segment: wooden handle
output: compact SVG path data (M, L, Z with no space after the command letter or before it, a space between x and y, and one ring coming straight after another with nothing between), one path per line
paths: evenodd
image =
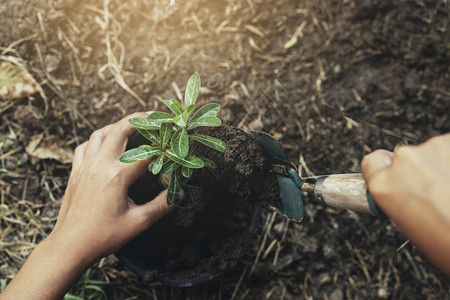
M315 185L314 191L316 199L323 201L326 204L333 207L352 210L358 212L364 212L379 216L383 214L376 205L367 188L365 181L360 173L356 173L354 174L345 174L325 176L318 179Z

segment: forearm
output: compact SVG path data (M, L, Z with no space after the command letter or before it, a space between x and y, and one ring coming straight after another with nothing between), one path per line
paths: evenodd
M0 298L5 299L61 299L74 283L90 265L94 262L93 259L86 259L82 251L79 250L79 245L75 245L77 241L66 242L60 239L55 235L51 235L37 246L14 279L7 287Z

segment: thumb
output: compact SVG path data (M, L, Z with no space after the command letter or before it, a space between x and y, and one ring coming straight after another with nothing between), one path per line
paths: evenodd
M142 224L144 228L142 230L146 229L159 220L174 209L174 205L168 205L166 200L167 196L167 188L152 200L142 205L135 206L135 210L136 209L143 220ZM184 196L184 192L181 188L180 195L180 199Z
M361 162L361 168L363 176L366 182L368 182L372 179L375 174L389 166L392 162L393 156L394 158L394 153L386 150L377 150L365 156Z

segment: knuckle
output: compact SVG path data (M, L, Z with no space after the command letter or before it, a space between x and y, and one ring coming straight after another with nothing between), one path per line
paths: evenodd
M396 160L413 160L414 156L414 146L412 146L402 145L397 148L395 152L395 156Z
M377 160L376 158L379 157L386 155L386 151L381 149L379 149L369 154L365 155L361 161L361 168L363 171L369 168L373 163L373 162Z
M365 155L362 159L360 165L361 165L361 169L364 170L366 169L369 164L370 159L369 155Z
M113 168L108 171L108 180L111 184L115 185L119 185L122 184L124 177L124 173L122 169L117 168Z
M140 229L143 230L144 230L150 226L151 224L150 219L146 214L141 212L136 216L135 221Z
M383 173L381 174L377 174L372 177L370 181L367 182L368 191L369 190L373 197L378 198L383 196L384 195L391 189L390 184L391 180L388 180L388 174Z
M151 222L151 218L146 214L144 210L139 209L132 212L134 213L129 214L130 219L130 223L132 223L134 228L139 232L141 232L148 228L152 224Z
M105 135L104 134L101 130L97 130L93 132L90 136L90 140L95 140L104 138Z
M437 136L435 136L427 140L424 144L425 145L430 146L434 148L444 147L447 145L448 148L450 145L450 139L447 138L450 138L450 133L449 135Z

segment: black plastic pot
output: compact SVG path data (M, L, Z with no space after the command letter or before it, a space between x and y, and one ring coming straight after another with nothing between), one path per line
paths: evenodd
M178 287L188 287L204 283L221 276L234 267L238 263L238 259L246 254L246 253L251 246L258 230L261 214L261 205L255 205L255 210L252 218L251 231L246 241L243 245L238 258L229 260L226 267L217 270L213 270L210 272L194 278L178 279L172 279L168 277L158 278L165 286ZM128 252L121 250L115 254L119 261L122 264L142 279L151 283L152 278L147 277L147 274L151 274L154 270L149 269L141 265L126 253Z
M240 257L244 255L251 246L259 226L261 214L261 205L256 203L248 203L243 199L228 193L226 187L216 185L212 188L209 180L204 180L208 175L208 171L195 173L192 178L183 185L186 196L171 213L155 224L116 253L118 260L147 283L159 282L167 286L180 287L188 287L209 281L222 275L236 265ZM147 172L138 179L130 188L128 194L138 205L151 200L163 189L160 185L157 177ZM128 144L128 148L132 148L147 142L144 138L136 134L131 137ZM176 252L167 253L163 252L166 246ZM231 236L226 236L227 231L233 232ZM218 249L218 252L212 251L210 243L213 249ZM192 247L193 253L188 252ZM227 253L229 247L231 253Z

